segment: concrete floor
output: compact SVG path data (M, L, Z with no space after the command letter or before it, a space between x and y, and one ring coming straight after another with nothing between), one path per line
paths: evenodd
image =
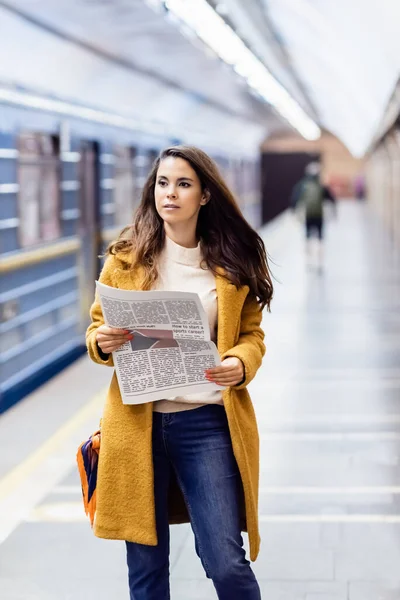
M262 544L260 556L254 566L265 600L396 600L400 599L400 269L389 240L362 204L341 203L337 220L328 225L324 272L306 266L302 228L287 215L264 230L265 241L275 264L271 265L278 280L272 314L266 314L264 321L268 351L262 369L251 387L261 435L261 476L260 513ZM102 392L111 372L82 359L0 419L0 600L91 600L128 599L123 543L95 539L83 515L78 478L74 463L77 443L96 428L103 398ZM173 600L210 600L216 597L212 584L206 580L194 549L193 539L189 526L172 527L171 582Z

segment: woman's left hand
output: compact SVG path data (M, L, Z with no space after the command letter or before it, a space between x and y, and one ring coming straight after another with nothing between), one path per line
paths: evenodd
M245 374L244 366L241 360L235 357L228 357L223 360L220 366L211 369L207 369L205 372L206 379L211 382L215 383L222 386L234 386L242 382Z

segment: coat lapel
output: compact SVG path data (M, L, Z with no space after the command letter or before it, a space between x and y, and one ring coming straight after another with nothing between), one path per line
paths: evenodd
M218 350L221 355L234 346L236 342L235 337L238 330L238 326L241 313L244 302L249 290L248 286L244 286L238 289L224 277L221 271L216 277L216 284L218 307Z

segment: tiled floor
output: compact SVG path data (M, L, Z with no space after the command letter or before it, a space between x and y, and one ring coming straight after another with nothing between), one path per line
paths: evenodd
M273 267L277 280L273 312L264 319L268 352L262 368L251 389L259 421L261 441L260 524L263 545L255 568L265 600L400 600L400 269L388 240L362 204L342 203L338 217L328 228L324 272L306 266L302 229L288 217L282 217L280 225L265 231L265 239L274 262ZM43 490L11 511L14 520L0 548L0 600L128 600L123 544L94 539L82 517L77 476L71 450L85 427L95 427L98 408L82 416L77 433L65 432L62 448L55 448L46 464L37 463L41 478L31 469L30 476ZM216 597L212 584L206 580L196 555L189 526L172 527L171 582L173 600L210 600ZM101 372L84 360L65 373L61 392L57 380L0 421L0 438L6 422L9 446L17 433L18 423L30 412L39 424L44 423L53 389L67 402L69 386L76 386L77 378L88 379L88 374ZM72 419L81 404L75 399L64 410L63 419ZM46 437L61 424L54 415L48 422ZM0 475L10 466L10 453L0 460ZM2 482L0 478L0 509L7 500ZM103 372L97 382L102 387L107 376ZM59 477L51 475L57 465ZM0 510L0 539L3 523ZM16 495L21 482L14 485Z

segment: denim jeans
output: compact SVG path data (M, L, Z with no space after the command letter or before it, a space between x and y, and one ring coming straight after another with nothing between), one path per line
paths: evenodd
M212 579L219 600L261 600L259 587L244 551L240 523L240 508L243 493L237 464L233 454L225 410L221 405L208 405L203 407L182 412L153 414L153 450L156 518L158 546L149 546L127 542L127 559L131 600L169 600L169 532L167 502L168 486L172 470L174 471L187 506L195 539L195 547L207 576Z

